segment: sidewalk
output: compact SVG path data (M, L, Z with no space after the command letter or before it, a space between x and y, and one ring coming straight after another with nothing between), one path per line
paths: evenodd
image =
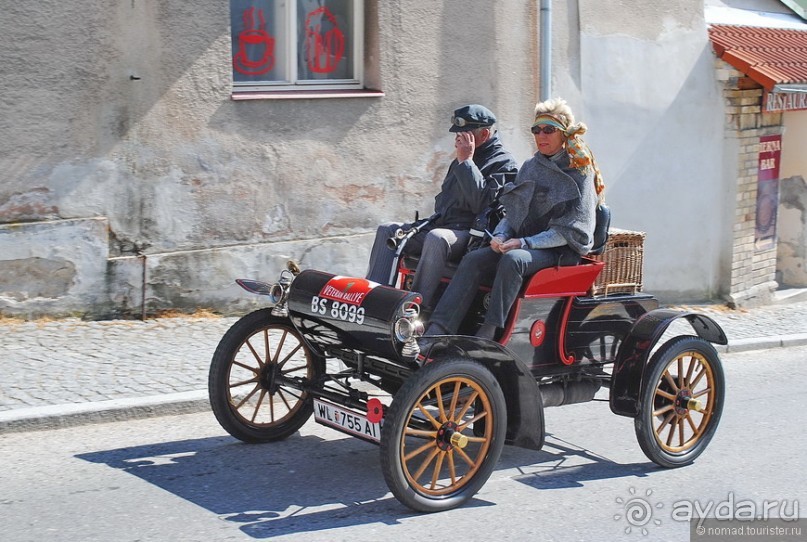
M120 321L86 322L74 319L45 322L26 322L0 321L0 343L3 355L0 361L0 433L47 429L104 421L112 421L150 416L196 412L209 409L206 390L209 363L218 341L237 318L202 317L152 319L144 321ZM795 296L790 301L755 309L733 311L717 304L681 307L704 313L715 319L729 337L729 347L718 347L720 352L807 345L807 303L802 296Z

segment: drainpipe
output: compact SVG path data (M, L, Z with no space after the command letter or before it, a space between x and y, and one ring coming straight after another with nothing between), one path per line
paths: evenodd
M551 98L551 82L552 70L551 61L552 53L551 44L552 40L551 31L551 0L541 0L540 6L540 86L539 90L540 94L540 100L543 101Z

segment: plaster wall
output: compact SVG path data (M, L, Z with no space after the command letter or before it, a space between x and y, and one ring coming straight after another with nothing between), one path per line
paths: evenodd
M429 213L454 148L447 128L451 110L468 102L485 103L498 114L500 135L521 162L535 150L528 130L538 90L538 0L469 3L461 1L367 0L369 81L386 93L379 98L232 101L229 2L151 1L47 0L7 5L0 23L0 224L44 222L62 230L56 245L38 247L45 259L85 249L104 263L85 267L84 283L105 284L104 298L32 297L24 290L2 292L0 312L19 314L84 312L117 315L148 309L207 307L240 313L248 303L230 282L238 276L274 281L286 256L338 273L363 275L376 223ZM702 0L676 0L653 6L624 0L553 2L553 94L565 97L590 129L586 137L604 174L615 227L645 231L645 289L668 301L705 299L719 294L730 268L738 143L724 137L724 106L704 22ZM76 232L71 219L105 219L106 252ZM0 236L0 262L4 262L40 237Z
M807 139L807 111L790 111L783 114L783 120L784 132L782 138L782 150L780 172L780 178L784 179L796 176L807 177L807 153L804 152L804 144Z
M589 130L586 139L594 151L606 181L606 199L612 209L614 227L646 232L644 263L644 289L668 301L706 299L719 294L721 278L727 273L733 208L733 178L724 169L736 169L724 155L723 126L723 103L715 77L714 57L707 38L702 1L679 0L649 9L645 4L623 1L606 3L584 0L574 9L559 8L554 60L554 94L566 97Z
M366 0L370 41L377 39L377 48L368 52L371 75L386 95L381 98L232 101L229 2L147 1L47 0L6 6L0 23L2 76L0 83L0 224L48 221L65 233L58 241L81 252L85 243L64 220L104 217L108 224L108 249L91 280L120 280L120 291L111 286L107 300L95 299L87 313L137 310L138 254L147 256L146 302L150 309L197 305L228 310L241 307L240 297L227 294L236 275L274 281L281 264L267 254L282 253L339 273L363 274L375 225L386 220L411 218L415 210L428 215L453 152L453 139L448 132L451 110L466 103L483 102L497 113L503 139L521 161L533 152L528 125L536 95L536 3L510 0L477 4L472 11L461 1ZM43 304L0 302L0 311L16 314L58 313L77 309L71 302L61 306L58 298ZM0 237L0 260L37 238ZM28 295L10 291L8 299ZM323 256L312 255L321 243Z
M771 13L790 14L794 13L779 0L704 0L704 5L709 7L726 8L730 8L760 12Z
M784 133L782 140L782 151L780 173L780 200L777 227L778 242L777 247L777 270L780 283L785 286L802 288L807 287L807 156L803 151L804 143L807 139L807 111L793 111L783 114Z

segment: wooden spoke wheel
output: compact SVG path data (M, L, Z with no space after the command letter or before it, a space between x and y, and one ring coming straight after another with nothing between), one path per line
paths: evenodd
M269 308L253 312L237 321L222 338L213 356L209 376L209 395L212 409L221 426L233 436L246 442L263 442L283 439L295 432L305 423L313 412L312 398L304 389L316 382L322 373L324 364L306 345L300 335L287 319L272 316Z
M639 417L635 418L635 429L639 443L648 458L663 467L677 467L691 463L703 452L714 434L722 412L725 390L725 378L719 358L711 344L702 339L694 337L677 337L665 344L654 354L644 373Z
M381 447L382 468L389 487L397 499L414 510L425 512L442 511L462 505L476 493L490 476L501 453L504 442L506 426L506 405L500 386L491 372L479 363L464 359L448 359L431 363L414 373L398 391L386 416L382 432Z
M631 322L608 319L603 321L594 320L584 324L574 333L576 341L582 341L584 345L581 350L580 359L597 365L610 364L616 360L619 349L625 337L629 334L632 324Z

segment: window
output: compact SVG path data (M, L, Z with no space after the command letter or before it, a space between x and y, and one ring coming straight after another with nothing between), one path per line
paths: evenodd
M232 71L235 92L243 91L340 90L363 89L364 0L230 0L232 43Z

